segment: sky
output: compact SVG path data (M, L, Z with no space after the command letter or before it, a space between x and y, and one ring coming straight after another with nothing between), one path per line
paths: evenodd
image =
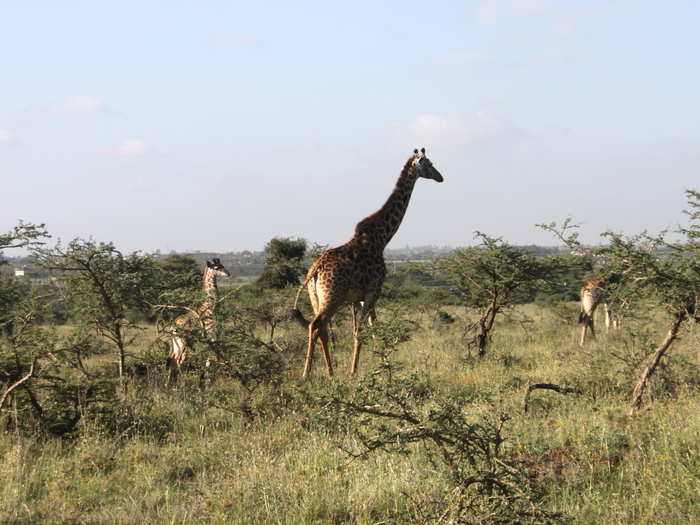
M383 205L412 149L422 147L446 181L418 180L402 226L388 247L470 245L477 230L515 244L555 245L558 241L535 225L572 217L584 242L595 244L606 229L631 234L674 227L684 221L685 189L700 189L700 2L693 0L518 0L342 2L140 1L0 1L0 232L8 231L20 220L46 224L55 241L79 238L113 242L122 251L260 251L271 237L303 237L311 243L338 245L350 238L357 222Z

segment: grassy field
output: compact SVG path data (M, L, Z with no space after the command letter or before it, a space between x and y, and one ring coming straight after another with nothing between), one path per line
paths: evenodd
M325 406L313 401L335 388L351 387L360 380L347 378L351 345L346 325L335 326L337 341L332 351L338 377L329 381L319 355L311 381L300 381L305 333L290 323L279 329L279 337L291 342L285 355L286 370L279 386L264 386L250 393L233 380L223 378L201 393L196 377L185 375L176 388L164 389L160 372L130 381L124 403L128 408L129 423L115 429L94 418L83 418L78 435L72 439L0 434L0 523L233 523L310 524L347 523L376 524L420 522L420 503L450 491L449 480L419 443L404 455L382 450L355 460L342 449L359 447L354 434L345 434L318 422ZM603 335L581 350L577 344L578 328L573 322L575 305L562 305L557 312L526 304L499 322L484 359L469 356L464 341L465 311L454 307L449 311L458 321L446 325L433 313L403 314L417 322L411 340L400 345L392 359L404 368L402 374L417 373L440 393L470 400L463 406L467 417L509 416L503 430L505 454L524 461L543 492L542 507L560 515L557 521L587 524L700 524L700 395L699 329L690 325L654 377L645 408L632 418L627 416L632 389L644 359L664 334L664 318L630 320L618 334ZM565 395L545 390L533 391L528 412L521 409L526 388L532 382L554 383L577 390ZM377 368L380 359L367 346L359 366L365 376ZM141 346L145 352L151 332L146 332Z

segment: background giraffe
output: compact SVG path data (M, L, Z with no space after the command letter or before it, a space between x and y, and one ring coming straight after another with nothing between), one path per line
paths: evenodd
M580 341L580 346L584 346L587 329L590 329L591 335L595 340L595 312L599 304L603 303L605 314L605 319L606 333L612 328L617 330L620 322L618 314L612 309L607 301L607 293L601 280L597 278L588 279L580 291L581 311L579 317L579 323L583 324Z
M350 304L353 315L354 347L350 373L356 374L360 350L359 333L365 320L369 319L370 323L376 318L374 308L386 274L383 253L385 247L397 231L406 211L417 178L428 178L442 183L443 178L425 155L425 148L420 151L416 149L404 166L393 191L386 202L378 211L362 220L356 225L353 237L343 245L325 251L309 270L296 295L293 312L294 317L309 330L307 354L302 377L307 377L310 371L316 339L320 340L329 375L334 375L328 348L328 326L332 317L343 304ZM306 285L315 317L309 323L296 307L302 290Z
M203 274L202 289L206 297L202 304L197 308L175 319L170 342L170 350L167 365L169 372L169 381L178 375L182 364L186 358L187 352L192 346L192 331L201 331L207 339L212 337L214 325L214 313L217 302L217 276L230 276L229 271L223 266L218 258L213 258L212 262L207 261Z

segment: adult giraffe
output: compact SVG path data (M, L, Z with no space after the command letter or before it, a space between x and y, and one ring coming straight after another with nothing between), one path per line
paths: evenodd
M304 281L299 288L294 302L293 315L303 326L308 327L308 345L303 377L309 376L316 340L320 340L329 375L334 375L328 348L328 326L332 317L342 305L349 304L352 308L354 345L350 374L354 375L357 371L360 349L359 334L366 319L372 323L376 317L374 308L386 274L383 252L385 247L397 231L406 211L415 183L419 177L442 182L443 178L426 156L424 148L415 152L404 165L395 187L385 204L376 212L357 223L353 237L343 245L327 250L310 268ZM299 296L306 286L315 317L309 322L305 319L297 307Z
M175 319L174 328L171 332L170 349L167 365L169 370L168 379L169 381L178 376L182 364L186 358L188 349L192 348L192 331L200 330L207 338L212 336L215 322L214 313L217 303L217 276L230 276L229 272L221 263L219 258L213 258L212 262L207 261L203 272L202 287L205 297L203 303L197 308Z

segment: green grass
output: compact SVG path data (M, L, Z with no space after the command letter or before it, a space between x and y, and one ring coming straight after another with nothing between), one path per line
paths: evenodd
M83 421L79 436L74 440L0 433L0 523L276 523L283 524L372 523L402 523L409 519L414 502L447 489L446 480L429 461L420 445L408 456L379 452L362 460L353 460L338 447L351 444L314 422L313 411L320 410L295 399L275 410L245 413L236 407L266 403L264 393L247 394L233 382L221 381L203 395L192 386L197 379L185 377L176 389L165 391L156 377L131 386L126 400L146 422L135 431L116 434L89 420ZM497 412L510 415L504 448L529 464L546 491L546 508L568 515L575 524L682 524L700 522L700 378L698 357L699 329L689 326L655 377L644 409L632 419L627 416L632 387L640 370L634 365L664 333L663 319L631 321L619 334L603 335L582 350L577 344L578 327L532 305L525 305L499 324L484 359L471 358L464 346L464 312L456 307L449 310L459 318L454 324L441 324L433 313L413 314L419 327L409 342L402 344L396 358L407 371L420 371L445 394L473 392L473 413ZM303 391L312 396L327 386L325 367L319 351L310 385L299 380L303 358L303 332L291 324L282 328L279 336L298 339L297 352L289 357L282 390L292 394ZM334 381L347 382L351 346L348 327L339 322L335 328L337 341L332 353L338 375ZM532 382L551 382L575 388L580 393L564 395L544 390L533 391L529 411L523 414L522 403L526 385ZM367 347L360 362L361 372L368 373L378 362ZM216 391L227 401L215 408L206 400Z

